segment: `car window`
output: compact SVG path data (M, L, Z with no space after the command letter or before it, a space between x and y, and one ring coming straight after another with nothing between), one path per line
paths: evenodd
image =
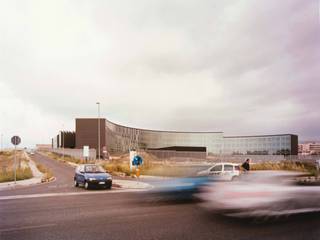
M224 165L224 171L233 171L233 165Z
M240 166L238 165L236 165L235 168L236 171L240 171Z
M210 171L222 171L222 165L218 164L220 165L215 165L213 168L212 167Z
M101 166L95 165L87 165L89 166L85 166L85 172L88 173L104 173L105 171Z
M84 166L79 166L78 169L79 172L84 172Z

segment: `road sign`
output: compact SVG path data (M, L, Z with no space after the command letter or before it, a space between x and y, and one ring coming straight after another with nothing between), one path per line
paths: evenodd
M15 146L14 155L14 181L16 185L16 146L20 144L21 142L21 138L18 136L13 136L11 139L11 143Z
M17 144L18 146L21 142L21 138L18 136L13 136L11 139L11 143L16 146Z
M89 158L89 146L83 146L83 157L87 158L88 156Z
M138 155L137 155L133 158L132 165L137 166L142 165L143 164L143 160L142 157L141 157Z

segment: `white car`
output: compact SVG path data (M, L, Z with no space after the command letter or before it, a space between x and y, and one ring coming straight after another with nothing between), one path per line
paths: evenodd
M223 181L230 181L234 180L239 177L240 173L240 167L238 164L230 163L218 163L205 170L201 171L196 175L201 176L208 176L214 180Z
M314 212L320 212L320 186L301 186L297 185L294 179L298 176L297 173L277 171L259 171L241 175L238 181L226 183L226 182L215 183L203 187L201 193L197 196L203 201L202 206L211 211L233 217L261 217L266 219L269 217L275 217Z

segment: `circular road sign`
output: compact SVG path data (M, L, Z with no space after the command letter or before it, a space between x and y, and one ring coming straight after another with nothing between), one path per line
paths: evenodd
M19 145L21 142L21 138L18 136L13 136L11 139L11 143L14 145Z

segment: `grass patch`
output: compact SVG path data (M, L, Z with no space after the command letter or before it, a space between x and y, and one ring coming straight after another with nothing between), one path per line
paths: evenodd
M24 168L17 169L16 174L16 180L22 180L29 179L33 177L31 169L28 167ZM1 171L0 174L0 182L3 182L14 181L14 171L12 170L8 170L10 171Z
M0 182L3 182L14 181L14 151L0 151ZM16 162L17 166L16 173L16 180L21 180L28 179L33 177L32 172L28 165L28 161L25 157L24 152L20 150L16 150Z
M136 172L134 166L132 172L130 172L129 154L124 154L115 159L116 160L106 161L108 162L102 164L102 167L107 171L116 175L119 173L125 174L127 176L132 176L136 174ZM143 158L143 165L139 167L141 175L145 173L144 172L154 167L153 161L154 162L159 160L153 156L147 153L139 153L137 154Z
M262 163L251 164L250 167L251 170L279 170L292 171L307 172L311 174L311 175L315 175L317 171L316 171L315 167L311 164L298 162L290 161L282 161L280 162L275 162L277 163L272 162L268 162Z
M62 154L50 152L41 152L45 154L49 157L58 161L67 162L69 162L77 164L84 164L87 162L86 161L78 158L73 157L68 155L64 155L64 158ZM86 163L89 163L93 161L89 161Z
M37 167L39 171L43 173L43 177L42 181L49 181L53 176L52 171L51 173L50 169L46 168L45 166L41 164L37 164Z

